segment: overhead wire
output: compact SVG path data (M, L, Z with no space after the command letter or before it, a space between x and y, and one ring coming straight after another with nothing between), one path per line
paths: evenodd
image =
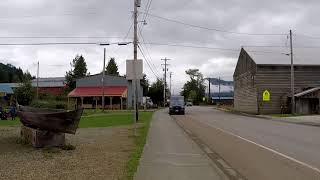
M149 68L156 78L159 79L159 76L155 73L151 67L151 66L148 61L143 52L141 49L141 48L138 44L138 47L142 55L146 61Z
M160 74L158 71L156 66L154 65L153 60L151 56L147 47L145 48L148 56L150 58L151 64L153 67L157 72L158 73ZM143 42L144 43L138 43L141 44L141 48L143 48L142 45L143 44L147 43L146 42L145 38L144 37L141 32L140 30L139 33L139 34Z
M0 36L0 39L121 39L121 37L102 36Z
M187 26L195 28L202 29L206 30L219 32L224 33L234 34L243 35L261 36L279 36L288 35L284 33L248 33L242 32L230 31L216 28L212 28L196 25L184 22L177 20L164 17L160 16L145 12L139 12L143 14L147 14L151 17L155 17L154 18L160 19L171 22Z

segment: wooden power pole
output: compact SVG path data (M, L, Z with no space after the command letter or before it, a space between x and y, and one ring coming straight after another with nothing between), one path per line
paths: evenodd
M39 98L39 60L37 63L37 83L36 96L37 101Z
M164 65L164 90L163 94L164 106L165 108L166 102L166 84L167 70L168 70L167 67L169 64L167 64L167 61L171 59L164 58L166 59L160 59L163 60L165 63L161 65Z
M134 77L132 81L133 91L133 96L134 116L134 123L135 123L139 120L138 101L138 87L137 89L138 84L136 68L137 61L137 57L138 39L137 31L138 29L138 7L140 7L141 1L142 0L134 0L134 37L133 44L134 50L133 69L133 73Z
M291 111L293 115L295 112L295 99L294 94L295 96L294 88L295 84L294 86L294 68L293 53L293 45L292 41L293 43L292 36L292 32L290 29L290 48L291 64L291 94L292 100L291 98L292 102L291 100L292 107L291 108L292 110Z

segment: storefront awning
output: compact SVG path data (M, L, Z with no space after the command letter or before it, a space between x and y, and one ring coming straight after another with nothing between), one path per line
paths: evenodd
M102 87L78 87L76 88L68 94L68 97L99 97L103 95L102 91L103 93ZM123 97L127 97L127 87L125 86L105 86L104 89L104 95L107 96L114 96Z

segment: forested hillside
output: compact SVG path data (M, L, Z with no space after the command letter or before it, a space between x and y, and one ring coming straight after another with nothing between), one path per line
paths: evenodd
M16 83L21 82L25 79L32 79L32 77L29 72L24 73L21 68L17 68L14 66L10 64L6 64L0 63L0 83Z

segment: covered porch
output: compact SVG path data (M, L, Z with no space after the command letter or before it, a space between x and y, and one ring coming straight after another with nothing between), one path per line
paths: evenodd
M105 86L104 88L100 87L78 87L76 88L68 94L68 105L70 101L70 98L76 99L76 106L81 106L82 108L89 109L102 109L119 110L126 109L127 107L127 87L123 86ZM104 107L102 107L102 100L104 96Z
M296 106L296 112L300 114L320 114L320 91L320 87L315 87L301 92L294 95L295 96Z

